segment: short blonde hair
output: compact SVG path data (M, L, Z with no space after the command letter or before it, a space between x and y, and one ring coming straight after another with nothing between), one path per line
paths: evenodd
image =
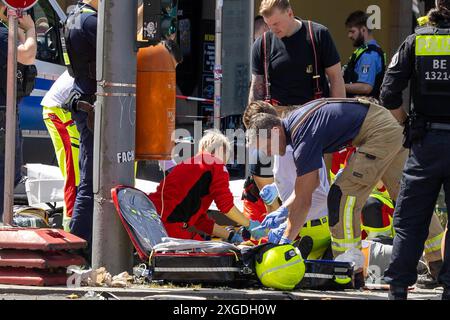
M263 0L261 3L259 11L260 15L264 17L270 17L275 9L279 9L280 11L284 12L291 8L290 1L288 0Z
M226 136L222 134L219 130L214 129L205 131L204 135L199 143L199 152L206 152L211 154L215 154L222 147L225 153L225 157L228 158L231 150L231 146L229 141ZM225 161L228 159L222 159Z

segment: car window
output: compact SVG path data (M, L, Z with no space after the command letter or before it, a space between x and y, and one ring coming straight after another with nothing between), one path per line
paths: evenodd
M60 20L57 14L53 9L48 0L40 0L33 8L31 13L35 22L37 38L37 59L43 61L63 65L62 52L60 41Z

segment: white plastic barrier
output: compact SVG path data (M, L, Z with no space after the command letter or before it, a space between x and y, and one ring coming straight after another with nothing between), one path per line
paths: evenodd
M25 166L27 169L27 176L28 178L25 183L25 187L29 205L35 205L45 203L64 202L64 179L58 167L51 166L40 164L28 164Z

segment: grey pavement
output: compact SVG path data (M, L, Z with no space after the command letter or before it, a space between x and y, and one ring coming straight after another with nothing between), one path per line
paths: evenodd
M201 300L205 299L212 300L387 300L387 291L375 290L318 291L306 290L291 292L282 292L270 290L261 290L221 288L210 289L208 288L173 288L141 286L126 288L112 288L98 287L94 288L86 287L77 288L57 287L38 287L16 286L0 285L0 300L91 300L181 300L190 299ZM442 292L442 288L430 290L426 290L416 289L411 291L409 295L409 299L414 300L439 300Z

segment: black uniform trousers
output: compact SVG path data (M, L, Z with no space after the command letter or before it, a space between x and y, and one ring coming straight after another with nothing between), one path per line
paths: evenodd
M81 111L76 112L72 112L72 117L75 122L80 135L79 158L80 182L77 188L77 193L72 218L70 224L71 233L87 241L88 243L87 252L87 256L91 257L92 241L93 217L94 202L93 187L93 150L94 138L93 134L88 127L88 113Z
M427 238L430 223L441 187L444 186L447 209L450 203L450 131L429 130L421 142L413 144L410 151L410 155L405 166L400 190L394 215L394 227L396 234L394 240L394 245L390 265L385 273L385 282L398 287L405 287L413 285L417 280L417 266L424 249L424 244ZM450 287L450 238L448 234L445 240L445 261L438 280L446 287Z

